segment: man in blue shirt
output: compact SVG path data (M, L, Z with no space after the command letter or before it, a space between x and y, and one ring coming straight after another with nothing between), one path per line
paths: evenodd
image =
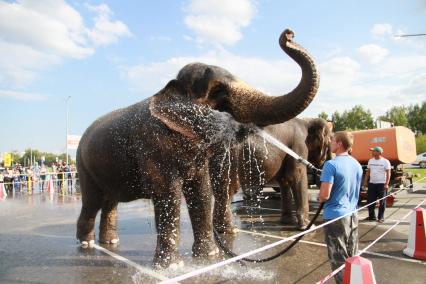
M324 165L321 176L320 197L320 202L324 202L324 209L323 216L325 222L345 215L356 210L358 202L360 189L362 180L362 168L358 161L348 154L353 144L353 136L348 131L335 132L330 145L331 151L337 155L333 160L327 161ZM331 223L324 228L325 240L328 250L328 254L333 271L345 263L346 258L353 256L358 252L358 218L356 212ZM337 283L342 283L343 279L343 270L334 276Z

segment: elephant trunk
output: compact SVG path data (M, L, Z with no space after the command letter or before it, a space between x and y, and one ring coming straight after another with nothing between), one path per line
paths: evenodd
M229 99L233 100L230 105L235 107L231 112L238 121L246 123L250 122L260 126L282 123L293 118L303 111L310 103L317 92L319 84L319 74L312 58L305 49L293 41L294 33L287 29L280 35L279 43L284 52L290 56L302 69L302 77L297 87L287 94L275 97L266 95L260 92L251 89L249 90L243 86L233 86L234 95Z

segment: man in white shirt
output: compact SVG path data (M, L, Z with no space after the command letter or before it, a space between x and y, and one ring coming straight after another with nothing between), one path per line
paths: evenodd
M391 172L391 166L389 161L383 157L382 158L383 150L381 147L375 147L370 149L373 157L369 160L365 177L364 182L364 186L368 186L367 199L367 203L373 202L385 196L386 196L389 185L390 178ZM385 199L381 199L379 205L378 218L378 222L383 223L384 221L384 213L386 204ZM368 207L369 217L365 220L373 221L377 220L375 214L375 202Z

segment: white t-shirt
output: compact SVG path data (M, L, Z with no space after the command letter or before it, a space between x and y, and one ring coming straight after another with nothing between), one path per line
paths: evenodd
M389 160L386 159L382 157L379 159L371 158L368 162L368 166L367 166L370 171L370 183L379 184L384 184L386 181L386 170L390 170L391 166Z

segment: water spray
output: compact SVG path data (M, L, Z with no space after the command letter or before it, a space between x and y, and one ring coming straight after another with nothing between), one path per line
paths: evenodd
M265 131L260 129L261 128L256 128L256 133L262 137L270 143L274 145L292 157L297 161L305 165L309 168L313 170L317 173L321 173L321 169L316 168L315 166L305 159L296 153L291 149L271 135Z
M254 130L254 132L289 155L299 162L305 165L309 168L313 170L317 173L321 173L321 169L316 168L315 166L278 140L263 130L256 127ZM261 259L242 258L241 261L256 263L261 263L270 261L279 257L283 255L287 252L299 242L305 235L300 235L288 246L282 250L275 254L269 257ZM215 240L219 246L225 254L231 257L239 256L229 249L226 245L221 239L218 232L213 227L214 236ZM325 203L321 202L314 216L310 222L305 230L309 230L316 221Z

